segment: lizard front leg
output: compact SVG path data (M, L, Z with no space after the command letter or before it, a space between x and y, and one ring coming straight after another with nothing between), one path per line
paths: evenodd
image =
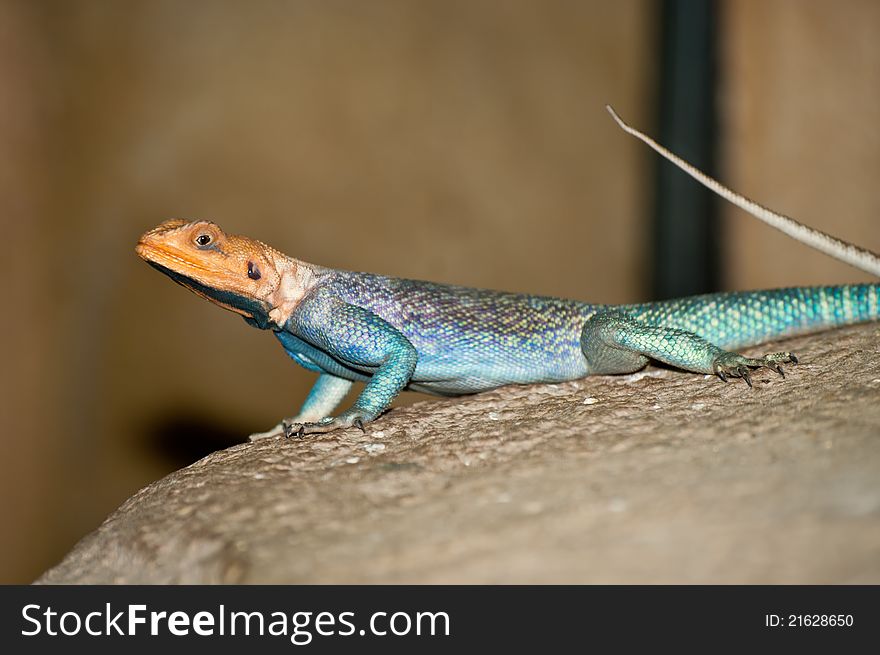
M684 370L718 375L724 382L729 377L741 377L751 386L750 370L754 368L767 367L784 376L780 363L797 363L796 357L790 353L773 353L757 359L750 358L722 349L692 332L680 329L642 323L620 311L606 311L594 315L586 321L581 334L581 346L591 374L614 374L634 372L645 366L649 358L666 363Z
M286 427L292 424L308 422L315 422L328 416L336 409L352 386L352 381L326 373L322 373L313 386L296 416L282 420L278 425L265 432L250 435L249 440L253 441L280 436L286 434Z
M375 369L366 386L351 408L334 417L325 417L319 420L293 422L285 425L285 432L288 437L316 433L322 433L355 425L361 428L388 408L391 402L409 382L415 370L418 358L416 349L401 332L372 312L320 293L302 304L292 322L292 327L300 337L342 364L360 371Z

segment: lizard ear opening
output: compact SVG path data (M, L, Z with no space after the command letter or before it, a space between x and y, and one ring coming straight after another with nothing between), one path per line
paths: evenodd
M259 280L261 277L261 273L258 266L252 261L248 261L247 270L248 277L253 280Z

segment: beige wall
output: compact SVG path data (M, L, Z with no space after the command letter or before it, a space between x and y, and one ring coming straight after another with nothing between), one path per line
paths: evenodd
M238 439L294 412L314 377L287 360L275 340L177 287L134 257L133 246L140 232L171 216L212 218L229 230L252 234L295 256L326 265L451 282L613 301L638 298L647 155L613 127L602 106L612 100L627 117L645 125L650 106L653 3L413 1L347 2L0 2L0 135L3 188L5 243L15 243L4 288L16 315L3 323L8 370L0 393L5 406L0 581L28 581L133 491L223 442L211 435Z
M135 258L133 247L139 233L170 216L214 218L227 229L257 236L294 256L331 266L618 303L645 298L646 221L652 187L650 154L615 128L602 107L609 100L631 122L652 130L657 2L478 1L154 2L0 0L0 219L4 234L3 413L4 456L0 462L0 582L31 580L133 491L193 458L295 410L313 377L286 360L275 340L172 284ZM722 168L726 181L759 201L879 250L880 179L878 5L873 0L736 2L722 4ZM741 215L728 212L730 287L845 281L864 277L783 239Z
M880 56L880 4L874 0L771 0L732 0L723 4L724 83L722 97L726 181L753 199L810 225L880 252ZM870 277L796 243L733 209L725 208L726 230L729 246L725 257L728 285L736 288L870 281Z
M47 54L31 18L16 5L0 3L0 224L2 228L0 264L4 309L0 327L3 369L0 385L0 431L2 438L0 474L0 582L24 582L58 551L59 524L64 521L58 510L63 487L54 483L62 477L62 454L66 448L62 435L53 432L60 422L59 388L53 379L52 338L59 338L51 323L58 316L53 306L58 300L47 265L52 226L44 220L48 212L43 178L51 161L49 135L44 131L50 119L40 97L48 82Z

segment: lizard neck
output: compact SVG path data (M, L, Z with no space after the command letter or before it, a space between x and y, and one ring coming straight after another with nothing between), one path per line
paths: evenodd
M216 304L240 315L250 324L261 329L283 329L302 299L309 293L320 278L320 267L289 257L261 242L241 235L227 234L217 225L209 221L186 222L179 219L172 219L143 234L136 247L139 256L175 281Z
M279 277L278 285L268 299L271 307L268 314L270 320L276 330L283 330L304 297L313 290L320 277L319 271L320 267L287 256L277 252L273 253L276 259L275 267Z

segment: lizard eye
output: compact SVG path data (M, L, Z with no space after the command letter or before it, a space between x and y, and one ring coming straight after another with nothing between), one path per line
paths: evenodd
M251 261L248 262L247 273L249 278L253 280L258 280L262 277L259 269L255 263Z
M200 247L206 247L211 244L212 240L211 235L204 233L198 235L195 239L195 243Z

